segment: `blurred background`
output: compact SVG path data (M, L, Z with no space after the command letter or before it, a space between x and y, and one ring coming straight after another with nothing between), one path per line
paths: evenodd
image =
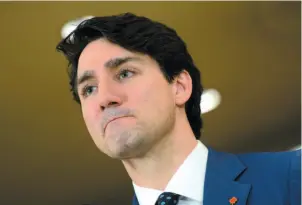
M202 142L220 151L234 152L279 151L292 149L301 145L301 2L295 2L72 2L0 2L1 47L0 52L1 59L0 91L1 95L0 108L0 205L37 205L130 204L133 192L131 183L120 161L107 158L97 149L85 128L79 105L73 102L68 83L67 64L63 56L54 50L61 37L61 28L66 22L88 15L97 16L131 12L149 17L173 27L186 42L192 55L202 74L202 78L205 88L215 88L221 95L221 104L214 110L203 115L204 123Z

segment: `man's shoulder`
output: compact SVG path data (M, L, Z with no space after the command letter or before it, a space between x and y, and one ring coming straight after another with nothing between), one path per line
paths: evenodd
M230 158L237 157L242 162L246 165L250 164L263 162L264 163L277 164L279 165L283 163L288 163L301 164L301 149L287 151L269 152L257 152L241 153L237 154L233 153L225 152L218 151L210 147L208 147L209 150L219 156L223 156L225 158Z
M279 166L282 165L290 164L293 166L301 167L301 149L285 151L271 152L257 152L241 153L237 154L233 153L225 152L218 151L210 147L208 147L209 152L212 153L209 155L217 157L214 159L232 159L236 158L240 160L243 165L247 166L256 164L261 165L261 166L266 164L269 168L273 165Z
M266 173L270 173L276 176L286 176L290 178L290 179L294 179L299 180L301 177L301 149L297 150L290 151L272 152L261 152L241 154L235 154L239 159L247 168L247 170L252 170L256 172Z
M238 154L237 156L242 163L246 166L246 170L242 176L238 180L245 183L251 183L254 189L254 193L258 192L256 195L265 189L267 193L275 193L277 189L279 193L284 196L284 198L292 204L296 205L301 204L301 150L293 150L295 151L272 152L253 153L243 154Z
M284 151L276 152L257 152L238 154L216 151L209 147L209 157L210 165L211 169L230 169L230 167L236 167L244 171L242 175L240 175L240 179L267 180L274 180L279 178L292 180L290 179L299 180L301 177L301 150Z
M282 164L286 164L290 163L290 164L294 163L294 165L301 163L301 151L300 149L298 150L285 151L275 152L256 152L252 153L236 154L237 157L242 161L246 163L255 163L253 162L262 163L269 163L270 165L274 164L278 165Z

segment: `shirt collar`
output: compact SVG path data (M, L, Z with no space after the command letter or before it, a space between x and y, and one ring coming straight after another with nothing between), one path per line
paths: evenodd
M205 178L206 168L208 154L208 150L199 140L197 144L193 150L188 156L183 163L178 169L169 182L166 187L165 191L173 192L197 201L202 202L203 198L203 191ZM138 186L133 182L134 189L138 200L141 205L154 205L158 197L162 192L161 190L146 188Z

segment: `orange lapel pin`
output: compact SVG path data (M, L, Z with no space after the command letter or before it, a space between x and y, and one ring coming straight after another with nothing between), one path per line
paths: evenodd
M232 197L229 201L231 205L235 205L238 200L236 197Z

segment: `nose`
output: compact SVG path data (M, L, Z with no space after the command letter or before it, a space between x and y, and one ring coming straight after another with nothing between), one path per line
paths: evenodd
M99 85L98 92L98 96L100 109L103 111L104 110L107 108L112 107L116 107L120 105L121 103L121 99L118 95L117 89L114 85L106 83L102 83Z

